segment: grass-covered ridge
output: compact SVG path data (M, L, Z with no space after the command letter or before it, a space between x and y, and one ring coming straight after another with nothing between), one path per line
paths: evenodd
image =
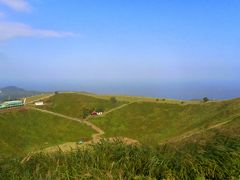
M111 102L110 99L104 99L98 98L88 95L86 95L78 93L61 93L53 96L46 100L46 105L42 107L44 109L55 112L70 116L79 118L83 118L90 114L93 110L106 111L107 111L124 103L125 102L119 102L119 101L115 103Z
M205 129L213 125L230 119L237 114L240 114L240 99L236 99L234 100L225 101L219 102L214 102L182 105L180 104L160 103L138 102L128 105L123 108L106 115L106 116L94 118L92 121L94 123L105 131L105 136L109 137L116 136L124 136L139 140L141 142L146 144L155 145L164 141L181 135L187 132L194 130L201 129Z
M16 178L25 179L151 179L198 179L240 179L240 118L234 118L234 120L220 127L210 130L184 141L173 144L159 146L155 148L151 148L147 146L131 146L125 145L119 142L113 143L104 142L94 145L89 149L74 151L66 154L59 152L51 155L39 154L35 155L21 164L21 159L11 160L7 159L0 161L0 179L12 179Z
M25 154L31 151L38 150L41 148L47 147L60 144L67 142L76 142L82 139L90 139L92 134L94 131L90 128L83 124L62 118L32 110L20 111L15 110L8 113L0 113L0 156L9 156L13 155L16 156Z

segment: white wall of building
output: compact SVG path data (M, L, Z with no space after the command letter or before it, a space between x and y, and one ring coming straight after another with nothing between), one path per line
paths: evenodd
M35 102L36 107L37 106L41 106L45 104L41 101L42 102Z

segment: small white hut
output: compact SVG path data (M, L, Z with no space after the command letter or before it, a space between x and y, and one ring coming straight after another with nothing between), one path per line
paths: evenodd
M43 101L37 101L39 102L35 102L35 106L43 106L44 105Z

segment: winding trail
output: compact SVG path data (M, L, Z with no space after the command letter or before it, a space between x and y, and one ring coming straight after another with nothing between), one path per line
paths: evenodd
M99 142L102 139L106 139L101 136L105 134L103 130L91 122L88 120L90 120L92 116L88 116L84 119L77 118L50 111L33 107L29 106L29 108L38 111L67 119L74 121L85 124L86 125L96 131L96 133L92 134L92 140L85 142L83 142L85 143L80 145L75 142L67 142L56 146L52 146L39 151L31 152L21 161L23 162L28 161L34 153L43 152L50 153L55 152L60 150L64 152L70 151L74 149L85 147L86 145ZM173 142L177 142L183 140L192 136L198 134L205 132L205 131L220 127L234 120L235 118L240 117L240 114L236 114L226 119L225 120L216 124L210 125L209 127L200 129L195 129L191 131L189 131L177 137L173 137L164 141L162 141L162 142L158 144L161 145ZM117 139L119 139L123 142L127 144L140 144L138 141L130 138L124 137L112 137L105 140L113 141ZM134 103L141 101L142 100L136 100L138 101L129 102L104 112L102 116L106 116L108 114L118 110ZM46 99L54 95L50 95L43 98ZM31 102L38 101L36 100L35 100ZM42 97L41 100L43 99Z
M46 110L33 107L28 107L31 109L38 111L67 119L81 123L82 123L88 126L97 132L93 134L92 135L92 140L85 142L83 143L85 144L80 144L80 145L75 142L67 142L56 146L52 146L44 149L32 152L31 152L20 162L23 163L29 160L33 154L40 152L53 153L60 150L64 152L67 152L78 148L82 148L88 145L89 144L96 143L100 141L102 139L108 140L108 141L112 142L116 140L121 140L123 143L128 144L141 144L137 140L125 137L117 137L107 138L109 139L102 138L102 136L105 132L100 128L89 121L88 120L92 117L91 115L85 118L86 119L81 119L72 117L58 113ZM117 107L105 112L102 116L106 115L107 114L120 109L128 105L135 103L136 101L134 102L130 102Z
M81 119L69 116L54 112L46 110L33 107L28 107L31 109L36 110L41 112L50 114L67 119L81 123L85 124L86 125L96 131L96 133L92 134L92 140L88 142L86 142L83 144L95 143L99 142L102 138L102 134L103 136L105 133L102 129L91 122L89 120L92 116L90 115L85 118L86 119ZM195 129L182 134L182 135L165 140L158 144L161 145L168 143L180 141L190 137L196 134L199 134L205 131L217 128L230 122L235 118L240 117L240 114L236 114L228 118L223 121L213 125L208 126L210 127L199 129ZM102 116L104 116L108 114L118 110L132 104L141 101L139 100L137 101L131 102L121 105L117 107L104 112ZM120 139L122 139L126 142L130 142L139 143L138 141L130 138L124 137L120 137ZM60 146L66 147L67 143L68 144L72 146L77 143L72 142L68 142L61 145ZM111 137L113 138L108 138L111 140L117 139L117 137Z
M118 110L127 106L135 103L141 101L139 100L137 101L135 101L124 104L119 106L115 108L113 108L105 112L104 112L102 116L104 116L114 111Z
M87 118L83 119L76 118L65 115L58 113L50 111L37 108L31 107L29 108L35 110L45 113L46 113L60 117L74 121L78 121L77 122L85 124L95 130L98 133L94 133L92 136L92 141L95 142L99 141L101 137L104 133L104 131L92 123L88 121L87 121L90 117L89 115Z
M102 138L101 136L105 133L102 129L97 126L89 121L88 121L92 116L90 115L88 116L84 119L75 118L70 116L65 115L58 113L46 110L33 107L28 107L31 109L36 110L41 112L46 113L60 117L74 121L76 121L80 123L82 123L88 126L97 132L93 134L92 135L92 140L91 142L95 143L99 142ZM104 116L114 111L118 110L136 102L138 101L134 101L134 102L127 103L117 107L109 110L109 111L104 112L102 116ZM129 142L136 142L138 141L125 137L123 137L124 141ZM115 138L110 138L113 139Z

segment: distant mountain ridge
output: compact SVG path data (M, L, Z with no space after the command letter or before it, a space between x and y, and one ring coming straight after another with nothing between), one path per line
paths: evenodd
M27 90L14 86L6 86L8 87L0 88L0 101L10 100L15 99L17 99L29 96L36 95L41 93L43 92L35 91L31 91Z

